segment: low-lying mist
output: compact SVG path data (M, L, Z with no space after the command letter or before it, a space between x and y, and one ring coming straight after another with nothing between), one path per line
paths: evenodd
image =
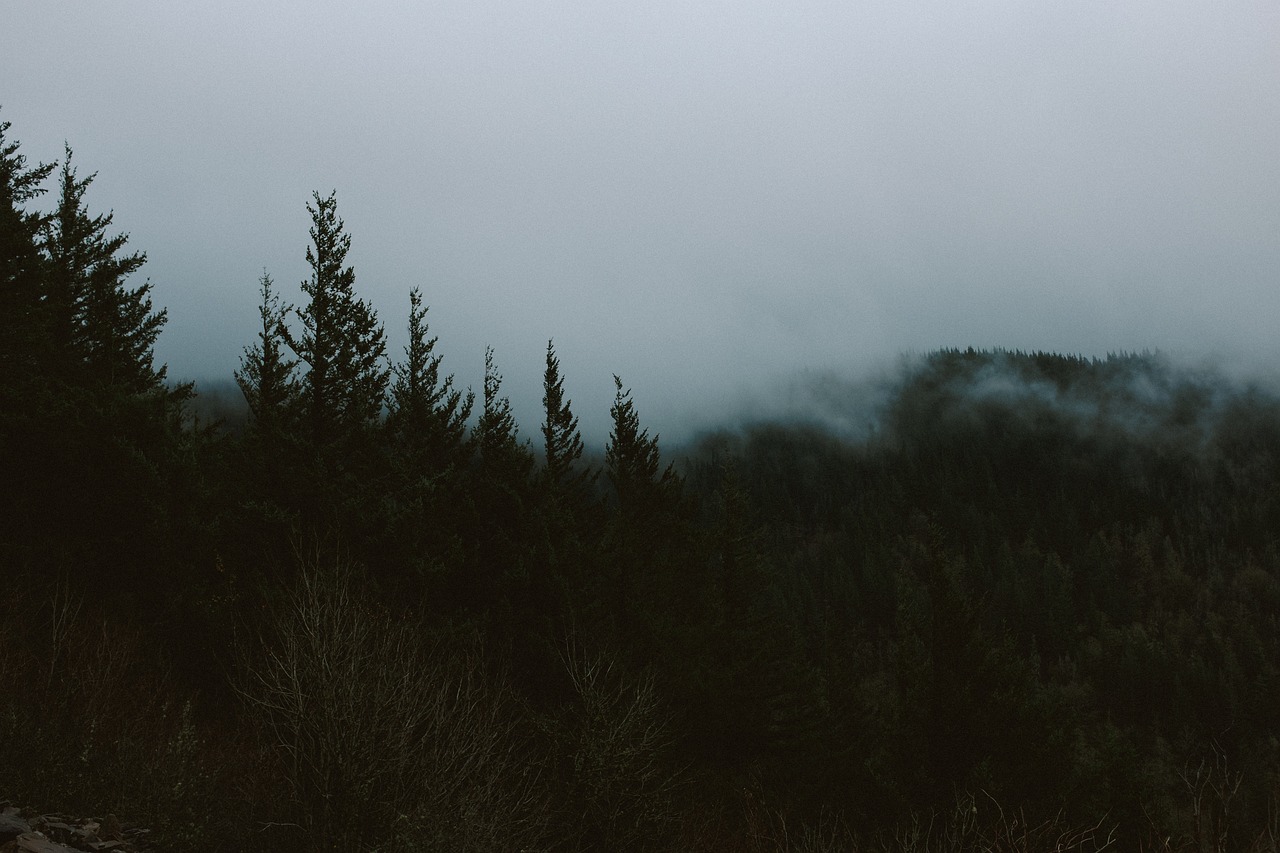
M1248 411L1274 413L1280 406L1276 376L1201 360L1192 361L1160 352L1110 354L1104 357L971 349L902 354L894 360L847 370L803 370L697 408L672 408L667 400L648 400L664 415L659 422L647 417L643 399L638 406L643 424L660 437L664 452L674 457L696 455L705 447L767 427L801 428L851 446L897 444L929 431L996 425L1065 430L1084 440L1112 439L1204 452ZM238 435L251 415L233 379L199 381L191 409L201 422ZM600 455L609 439L608 408L587 409L570 400L580 420L588 454ZM520 436L540 453L540 421L528 416L532 409L532 389L510 389L513 396L526 400L519 419Z

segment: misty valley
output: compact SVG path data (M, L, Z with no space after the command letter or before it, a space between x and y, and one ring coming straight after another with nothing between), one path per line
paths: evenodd
M1280 842L1280 400L1274 374L1250 380L1146 351L1101 357L955 348L902 358L870 395L856 382L813 382L814 416L727 424L677 446L660 446L623 377L617 377L606 444L584 443L553 342L546 345L541 423L516 423L493 348L476 391L457 385L428 325L430 292L411 291L407 347L395 352L346 259L351 242L332 194L309 199L311 230L296 242L311 272L300 288L282 288L265 272L230 403L205 388L169 381L153 350L167 317L138 275L145 260L85 198L91 183L71 163L30 164L0 123L0 682L0 803L21 814L93 815L106 844L105 815L150 834L115 833L116 849L466 851L1276 851Z

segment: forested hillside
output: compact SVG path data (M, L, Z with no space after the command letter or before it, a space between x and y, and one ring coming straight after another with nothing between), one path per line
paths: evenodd
M906 360L854 431L828 418L735 426L680 448L661 447L620 377L606 447L585 447L552 340L546 346L543 423L516 424L493 348L475 394L455 383L429 329L429 292L409 291L408 346L396 353L346 259L351 243L333 195L310 199L311 231L297 238L311 273L298 289L261 277L259 319L235 376L250 415L232 426L203 416L199 388L169 383L153 352L166 318L138 277L146 256L130 248L72 163L30 165L0 124L0 634L0 799L50 810L110 813L154 828L158 850L1276 850L1280 829L1280 401L1269 389L1145 354L1096 359L1044 353L946 350Z

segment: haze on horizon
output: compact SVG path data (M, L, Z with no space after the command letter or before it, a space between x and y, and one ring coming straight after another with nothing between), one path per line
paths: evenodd
M1087 354L1155 349L1274 373L1280 349L1280 7L1268 2L905 2L520 2L183 4L130 0L107 4L12 4L0 35L0 116L31 161L60 159L65 139L81 175L99 172L86 200L93 212L113 210L170 317L157 349L175 378L227 380L255 331L257 280L265 268L292 302L304 277L310 192L334 190L353 242L358 291L377 308L398 357L411 287L423 289L446 372L479 389L485 345L492 345L525 437L536 437L545 342L554 337L569 395L588 435L603 435L616 372L633 389L644 423L665 436L716 421L799 373L871 371L903 352L967 345Z

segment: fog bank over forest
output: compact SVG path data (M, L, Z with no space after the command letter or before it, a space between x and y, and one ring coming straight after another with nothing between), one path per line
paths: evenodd
M1180 357L1169 353L1112 353L1098 358L1067 354L1068 360L1098 368L1097 373L1111 378L1061 386L1026 370L1027 357L1063 357L997 350L986 354L979 369L951 377L940 391L947 394L949 413L962 419L992 408L1024 421L1049 416L1071 425L1082 435L1116 431L1137 442L1158 440L1174 421L1196 445L1215 428L1225 406L1241 398L1273 399L1280 395L1280 373L1271 366L1237 360ZM893 409L905 389L926 373L936 354L904 353L893 359L877 360L873 367L818 370L806 369L769 380L762 378L754 388L743 383L686 408L674 407L662 397L636 402L648 428L660 438L664 448L680 456L691 453L711 435L742 435L757 427L769 424L812 428L853 446L894 439ZM239 389L231 379L198 383L195 409L205 421L221 421L228 430L239 431L250 414ZM541 401L531 389L510 389L521 435L536 450L540 447ZM611 426L607 405L591 411L574 399L588 456L603 453Z
M12 594L0 602L0 663L27 691L0 698L1 800L77 814L101 813L102 803L153 827L164 850L680 850L788 853L799 850L993 849L1016 837L1019 850L1274 850L1280 829L1280 737L1280 397L1262 386L1150 352L1093 358L1049 352L943 347L861 384L814 372L764 413L724 419L690 448L661 445L633 390L615 377L607 447L588 453L554 343L544 344L539 442L520 430L491 346L478 398L443 372L420 289L410 289L405 355L388 354L383 322L358 290L335 194L312 194L304 299L293 307L263 272L255 337L235 376L252 416L221 430L192 415L193 386L169 378L155 351L168 316L138 272L146 260L86 199L93 180L70 161L32 165L0 124L0 483L0 565ZM53 183L53 208L29 206Z
M393 354L404 344L408 289L421 286L449 373L478 390L489 344L526 432L538 421L540 354L553 337L587 432L601 435L617 372L657 431L672 439L807 372L876 376L902 353L966 346L1101 355L1146 350L1264 365L1280 359L1274 318L1280 315L1280 91L1274 71L1280 11L1261 0L1214 7L1188 2L1072 5L830 2L647 5L642 9L557 2L521 10L503 2L219 5L195 11L149 0L82 6L24 4L8 10L0 42L0 102L32 161L59 159L69 141L84 172L100 172L89 196L146 252L156 300L170 315L156 352L175 378L227 379L252 336L257 278L268 269L286 301L299 302L311 192L335 190L352 239L358 289L385 322Z

